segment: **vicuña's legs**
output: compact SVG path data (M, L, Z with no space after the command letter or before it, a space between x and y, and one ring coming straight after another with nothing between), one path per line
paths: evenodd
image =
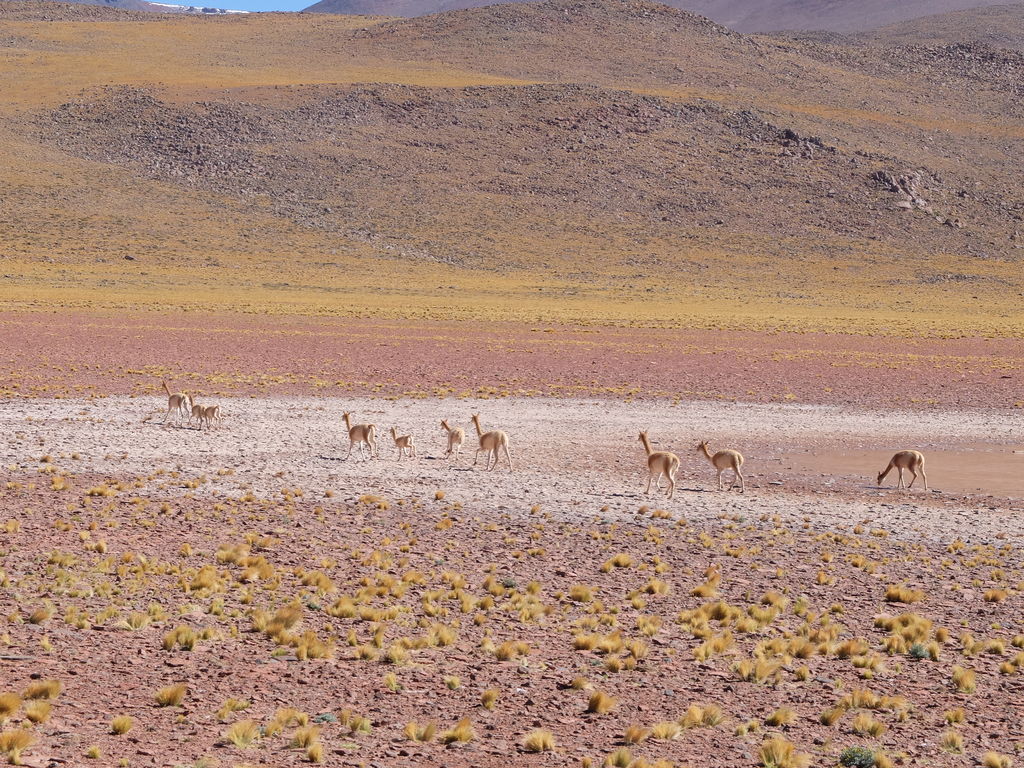
M904 469L902 467L898 467L898 489L905 489L904 473Z
M653 477L653 473L649 472L647 484L645 490L645 495L649 495L651 484Z
M510 473L513 468L509 448L507 444L505 444L504 449L509 466Z
M745 480L743 476L741 471L737 468L736 470L736 474L739 480L741 489L741 493L745 493Z
M722 476L723 470L719 469L717 472L718 488L719 492L723 490Z
M926 491L930 490L928 488L927 478L924 470L922 465L920 468L920 474L922 478L924 485L924 490Z

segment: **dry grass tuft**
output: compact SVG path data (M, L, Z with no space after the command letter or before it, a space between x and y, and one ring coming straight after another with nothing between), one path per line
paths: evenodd
M846 708L841 706L837 706L824 711L819 717L819 722L824 725L829 726L835 725L846 713Z
M320 728L313 725L307 725L297 729L294 733L291 739L291 746L297 748L306 748L318 741L320 733Z
M161 707L175 706L179 706L183 700L187 692L187 684L181 683L164 687L157 692L155 696L156 703Z
M42 699L38 700L32 700L25 702L24 709L25 717L34 724L38 724L46 722L50 717L52 710L52 705L49 700Z
M678 738L681 734L683 729L679 723L672 721L665 721L654 724L651 729L651 737L656 740L672 740Z
M952 682L957 691L962 693L971 694L976 690L976 673L971 669L955 665L952 669Z
M543 729L538 729L531 732L525 736L522 743L523 749L527 752L536 753L550 751L554 749L555 743L554 737L550 730Z
M464 718L457 723L453 728L445 732L441 736L441 741L446 744L455 743L465 743L471 741L475 738L475 734L471 722L469 718Z
M568 597L572 602L587 603L592 602L594 597L592 588L586 585L577 584L571 586L568 593Z
M795 712L791 708L783 706L777 709L773 712L765 719L765 723L770 726L775 727L787 726L793 723L795 719Z
M623 737L623 742L628 745L631 744L638 744L648 739L651 735L650 729L637 725L632 725L627 728Z
M615 750L606 757L603 763L604 768L628 768L634 764L632 753L627 747L622 747Z
M876 738L880 737L887 729L885 724L875 719L868 712L860 712L853 718L852 727L856 733L869 735Z
M432 722L422 726L414 722L408 722L404 729L404 734L408 740L419 742L428 742L432 741L436 733L436 724Z
M6 755L10 764L15 765L20 765L22 752L34 743L35 738L31 732L21 729L0 732L0 751Z
M961 754L963 751L963 738L961 734L955 731L950 730L945 732L941 737L940 744L943 750L956 754Z
M764 768L807 768L810 764L810 757L806 754L797 752L794 744L779 736L772 736L761 744L758 754L761 764Z
M587 708L587 712L601 715L606 714L616 708L618 704L617 699L601 691L595 691L589 698Z
M320 741L317 741L307 746L305 754L307 762L318 764L324 762L324 749Z
M23 699L44 699L51 700L60 695L63 686L59 680L51 679L36 682L29 685L23 693Z
M235 723L230 726L224 734L225 739L239 749L246 749L253 745L260 736L260 729L256 722L250 719L246 719Z
M250 705L250 701L232 698L228 698L221 706L217 713L217 717L219 721L224 722L235 712L241 711L247 709Z
M924 599L926 595L923 591L895 585L891 585L886 589L885 598L886 602L892 602L908 604L919 602Z
M16 693L10 692L0 693L0 725L3 724L18 712L21 706L21 697Z

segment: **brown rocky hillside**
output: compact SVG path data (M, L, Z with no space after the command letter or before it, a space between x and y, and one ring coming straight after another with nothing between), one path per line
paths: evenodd
M837 303L856 312L988 312L996 325L1011 321L1023 285L1024 209L1016 166L1024 151L1020 53L972 43L894 45L880 38L745 36L685 11L643 1L555 0L472 9L407 20L300 15L165 20L141 25L129 14L83 39L72 20L50 21L53 3L6 3L18 21L0 22L13 88L2 106L9 190L3 247L18 261L59 265L105 264L122 254L162 270L206 265L185 280L215 280L220 270L267 270L246 296L308 291L362 290L384 266L478 293L482 280L512 294L649 296L674 313L682 296L700 306L791 307L821 315ZM15 66L31 51L45 65L29 70ZM178 281L146 272L137 285Z
M1006 0L905 0L899 3L888 0L767 0L753 4L747 0L670 0L669 5L705 16L740 32L766 32L780 30L824 30L846 32L865 30L926 16L1001 4ZM314 12L400 16L416 16L494 4L484 0L322 0L306 9Z

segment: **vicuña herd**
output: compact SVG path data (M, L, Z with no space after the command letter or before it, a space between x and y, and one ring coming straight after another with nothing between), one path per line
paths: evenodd
M666 481L666 495L670 500L674 495L680 459L674 452L653 450L647 431L641 431L638 437L645 451L648 471L645 493L649 495L652 481L660 491L662 478ZM189 425L196 421L200 430L205 422L209 429L221 422L220 405L206 406L195 404L190 394L183 392L172 393L167 383L162 382L169 399L163 424L176 415L179 425L187 415ZM923 454L915 450L902 450L895 453L886 468L877 475L877 484L881 485L886 476L895 468L898 475L898 489L911 489L919 474L927 491L928 487ZM733 475L728 491L738 484L741 492L745 492L745 481L742 471L744 456L735 449L710 450L708 441L700 441L695 452L706 459L716 469L719 491L723 490L722 472L731 471ZM508 434L501 430L483 431L478 413L470 416L479 441L473 464L477 464L481 452L485 452L485 471L492 471L497 467L502 451L512 471ZM379 458L376 440L376 424L352 424L352 412L346 412L342 415L349 440L349 447L345 458L349 459L355 447L363 457L365 445L370 458ZM448 439L444 458L459 459L466 434L464 428L450 426L448 420L442 419L440 424ZM397 427L393 426L389 430L400 462L404 455L415 460L417 456L413 435L398 435ZM904 483L904 470L911 474L910 484Z

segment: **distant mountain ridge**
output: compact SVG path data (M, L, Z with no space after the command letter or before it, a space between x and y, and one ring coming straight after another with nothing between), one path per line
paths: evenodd
M885 32L889 40L941 37L956 41L971 33L972 25L959 29L961 22L978 19L986 33L972 38L1011 48L1020 48L1023 35L1017 22L1024 10L1024 0L906 0L899 2L888 0L663 0L667 6L698 14L741 33L760 33L781 31L808 32L860 33L877 30ZM541 0L319 0L303 12L374 16L414 17L507 3L533 3ZM250 11L140 0L66 0L71 3L140 12L199 15L242 14ZM916 25L926 19L929 27L918 32ZM983 14L988 7L994 9L993 14ZM1011 28L1007 30L1001 28L1008 20Z
M150 2L146 0L65 0L70 3L80 5L90 5L139 12L198 15L212 15L245 14L250 12L243 10L232 10L206 6L183 5L170 3Z
M1024 51L1024 2L1011 4L984 7L924 17L886 26L872 31L864 37L870 41L893 45L946 45L958 43L982 43L993 47Z
M904 0L900 3L889 0L728 0L666 0L666 5L700 14L740 32L765 32L781 30L852 32L864 31L922 17L970 9L1006 4L1006 0ZM495 4L486 0L321 0L305 10L311 12L363 15L400 16L409 17ZM531 0L512 0L512 2L526 2Z

